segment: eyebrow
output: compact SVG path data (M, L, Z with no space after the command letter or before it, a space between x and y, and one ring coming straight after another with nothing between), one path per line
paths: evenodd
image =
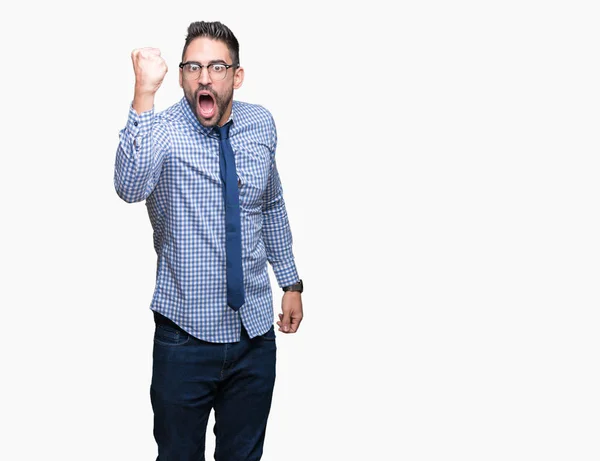
M213 60L209 61L208 65L213 64L227 64L227 62L221 59L217 59L219 60ZM186 63L193 63L202 65L202 63L198 61L192 60L188 60L190 61L186 61Z

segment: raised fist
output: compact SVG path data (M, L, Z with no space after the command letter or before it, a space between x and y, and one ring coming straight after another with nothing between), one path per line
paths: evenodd
M134 49L131 54L132 61L136 80L135 84L136 90L145 93L150 93L154 94L159 88L168 70L167 64L161 56L160 49L147 47L146 48Z

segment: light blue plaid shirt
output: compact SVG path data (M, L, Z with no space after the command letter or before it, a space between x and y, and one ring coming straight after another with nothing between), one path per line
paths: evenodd
M242 323L251 337L263 334L272 326L274 319L272 294L267 262L271 264L280 288L299 281L292 250L292 237L275 160L277 137L273 116L262 106L233 101L230 141L234 151L240 191L240 200L245 303L237 313L226 304L225 213L219 162L219 137L214 130L201 125L183 97L179 102L157 115L153 109L138 115L131 106L126 126L121 132L115 161L114 184L119 197L130 203L145 200L152 227L157 258L156 284L150 308L169 318L190 334L205 341L221 343L239 341Z

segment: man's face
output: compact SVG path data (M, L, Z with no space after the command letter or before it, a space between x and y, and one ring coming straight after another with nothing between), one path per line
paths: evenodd
M221 80L217 77L209 75L207 68L203 67L199 77L189 78L184 70L180 69L179 78L180 83L190 107L201 124L206 127L211 127L224 124L228 120L231 110L233 91L241 86L243 79L243 69L231 67L227 71L225 78ZM217 64L232 64L230 53L225 43L205 37L200 37L193 40L186 50L183 62L193 61L205 66L212 63Z

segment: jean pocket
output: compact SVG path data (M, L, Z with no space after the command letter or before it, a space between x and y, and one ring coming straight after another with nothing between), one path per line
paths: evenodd
M189 334L182 330L169 325L162 324L158 323L155 328L154 342L161 345L170 346L180 346L186 344L189 340Z
M273 341L277 340L276 339L276 336L274 326L272 325L270 329L265 333L261 336L264 340Z

